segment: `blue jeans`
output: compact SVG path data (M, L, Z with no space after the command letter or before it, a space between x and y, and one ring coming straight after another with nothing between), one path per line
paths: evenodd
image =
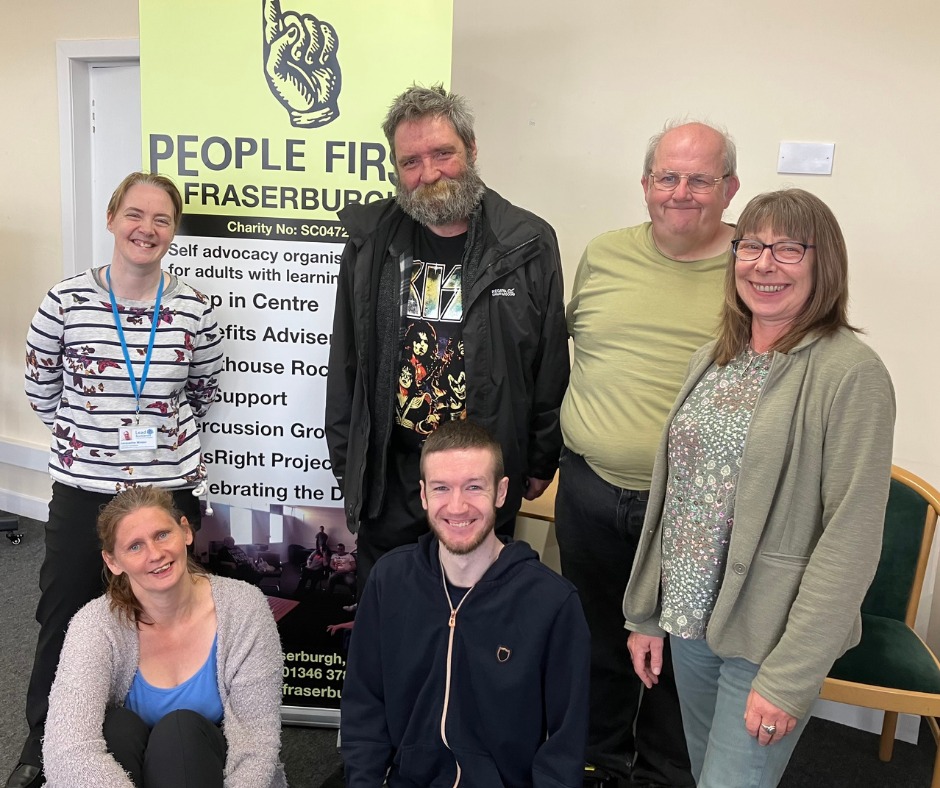
M798 720L793 731L773 744L762 746L746 730L744 720L746 701L760 666L741 658L723 659L712 652L705 640L689 640L670 636L672 657L687 745L697 788L773 788L778 785L792 753L809 717Z

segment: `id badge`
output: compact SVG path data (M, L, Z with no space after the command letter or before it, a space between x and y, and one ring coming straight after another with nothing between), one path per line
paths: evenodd
M157 432L155 428L151 427L125 427L120 429L119 434L119 451L157 450Z

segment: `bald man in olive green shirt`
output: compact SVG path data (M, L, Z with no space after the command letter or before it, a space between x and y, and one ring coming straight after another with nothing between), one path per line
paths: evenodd
M641 686L630 665L621 606L646 508L655 454L668 413L683 382L691 354L715 336L734 227L722 222L722 215L738 188L733 142L723 133L702 123L668 125L650 140L641 181L651 221L640 225L606 233L588 243L579 267L567 311L568 330L574 342L574 359L569 386L560 413L564 441L556 502L556 528L564 575L578 587L592 635L591 711L587 758L598 770L637 786L693 786L670 665L640 705Z

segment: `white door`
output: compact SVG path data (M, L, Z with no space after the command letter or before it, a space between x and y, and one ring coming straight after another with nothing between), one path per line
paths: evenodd
M110 262L113 242L106 228L106 205L115 187L129 173L140 169L142 159L139 43L136 39L63 40L56 43L59 102L63 261L62 271L65 278L93 266Z
M90 70L91 123L92 205L90 214L92 223L92 257L79 270L92 265L99 266L110 262L113 247L112 238L106 227L106 208L111 195L118 184L130 173L141 169L142 159L140 72L139 63L93 64Z

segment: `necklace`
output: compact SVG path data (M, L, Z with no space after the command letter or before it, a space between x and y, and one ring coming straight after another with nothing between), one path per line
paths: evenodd
M743 368L738 372L741 378L746 377L752 370L752 366L757 359L764 361L767 357L767 353L757 353L749 344L743 354L746 359L746 363ZM753 371L757 372L759 368L764 365L761 362L754 366Z

